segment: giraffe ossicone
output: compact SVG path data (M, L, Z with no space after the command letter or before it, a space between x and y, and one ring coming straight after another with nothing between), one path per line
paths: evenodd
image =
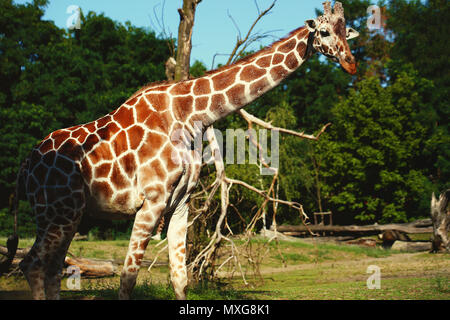
M34 147L18 174L17 190L23 190L36 216L37 228L36 239L30 251L20 264L35 299L58 299L64 259L72 239L83 217L91 216L104 219L135 219L127 253L122 271L119 298L128 300L134 286L144 253L154 228L163 217L170 219L168 230L170 273L177 299L184 299L187 282L186 259L186 237L189 196L196 186L201 165L201 157L185 145L178 146L174 143L198 137L211 124L248 104L279 84L315 53L319 52L340 63L344 70L352 74L356 73L356 63L346 40L358 34L352 29L346 29L342 5L336 1L333 13L330 3L326 1L324 15L306 22L306 26L295 30L270 46L229 66L212 71L201 77L180 82L164 82L151 84L142 88L117 109L99 119L89 123L59 130L50 134Z

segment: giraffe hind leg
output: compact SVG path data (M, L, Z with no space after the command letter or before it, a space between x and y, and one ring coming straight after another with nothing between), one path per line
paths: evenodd
M40 246L37 239L32 248L21 262L19 266L27 281L29 285L32 292L32 298L35 300L45 300L45 288L44 283L45 275L45 271L43 263L39 257Z
M47 262L47 266L45 276L45 286L46 298L51 300L60 299L60 293L62 272L66 255L71 242L76 232L79 220L71 223L67 225L61 226L57 226L63 230L61 236L56 239L53 239L52 242L53 250L51 251L53 255Z
M32 291L33 299L59 299L61 275L65 257L71 242L80 222L85 206L85 194L83 185L79 177L76 173L67 179L71 192L69 193L67 187L62 187L49 185L45 185L32 194L27 194L30 202L34 203L33 211L35 212L37 227L37 236L32 248L20 265L22 271L26 277Z
M61 224L61 218L55 219L48 223L45 229L38 229L38 235L33 247L21 263L20 267L26 278L32 291L33 299L39 300L44 299L54 300L60 298L60 294L62 271L66 254L77 228L81 213L74 213L75 221L70 219L65 218L66 224ZM68 216L66 211L65 217Z

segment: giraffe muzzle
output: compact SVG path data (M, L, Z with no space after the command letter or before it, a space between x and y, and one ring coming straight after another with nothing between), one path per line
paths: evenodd
M356 74L357 70L357 66L355 58L351 55L352 56L349 56L348 55L343 58L339 59L339 62L343 69L348 73L352 75Z

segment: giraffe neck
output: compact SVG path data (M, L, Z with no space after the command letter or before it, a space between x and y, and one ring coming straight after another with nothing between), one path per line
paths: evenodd
M289 36L254 54L241 60L230 66L213 71L202 77L178 85L190 88L190 95L188 99L192 104L192 108L185 120L190 124L200 120L205 128L206 127L247 105L278 85L302 65L311 54L308 49L308 39L310 33L307 28L303 27L292 32ZM177 98L173 97L173 111L181 113L186 112L185 107L182 103L177 103Z
M276 42L264 49L233 64L208 73L202 77L175 83L166 83L152 84L143 88L133 95L126 104L131 105L135 104L141 94L152 105L154 110L163 111L169 109L174 120L188 127L196 132L199 124L204 129L219 120L247 105L278 85L298 68L309 58L313 51L309 49L308 40L310 33L306 26L293 31L287 38Z

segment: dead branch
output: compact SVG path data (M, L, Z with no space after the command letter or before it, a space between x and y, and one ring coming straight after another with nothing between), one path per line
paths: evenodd
M229 14L230 19L231 19L237 28L239 33L235 46L232 51L226 65L228 65L233 62L233 61L235 57L239 57L244 51L245 50L241 50L237 55L237 52L242 45L247 44L246 48L249 44L249 39L253 31L253 30L260 20L270 12L275 5L277 0L275 0L267 9L262 12L259 11L259 8L256 2L256 6L259 14L249 29L246 35L243 39L240 36L240 31L231 15ZM254 38L251 42L255 41Z
M275 127L269 122L264 121L252 115L242 109L237 112L249 123L254 123L260 126L269 130L277 131L304 139L314 140L315 141L319 140L320 136L324 133L329 126L331 126L331 123L329 123L322 127L322 128L316 136L307 134L303 132L297 132L292 130L284 129L286 128Z

